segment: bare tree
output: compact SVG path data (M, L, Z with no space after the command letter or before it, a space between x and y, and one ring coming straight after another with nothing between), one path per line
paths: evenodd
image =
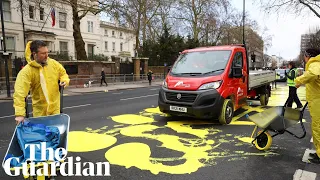
M283 12L288 12L300 15L303 13L310 12L320 18L320 2L317 0L257 0L255 1L259 1L261 5L266 12L269 12L274 11L278 13Z
M172 17L178 20L183 21L186 26L187 29L188 27L188 31L192 34L195 41L199 41L201 37L198 35L200 35L202 30L208 30L209 23L214 24L216 23L216 18L212 18L218 16L217 9L222 8L220 7L225 7L228 5L228 1L224 0L188 0L182 1L184 0L180 0L175 3L173 12Z

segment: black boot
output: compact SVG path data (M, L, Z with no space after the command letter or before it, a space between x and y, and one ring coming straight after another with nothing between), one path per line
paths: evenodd
M318 153L309 153L309 156L314 159L315 158L319 158L317 154Z
M320 158L318 156L310 159L309 160L308 158L309 162L316 164L320 164Z

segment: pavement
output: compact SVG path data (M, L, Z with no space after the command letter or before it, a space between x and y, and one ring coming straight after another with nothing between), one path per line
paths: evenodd
M307 149L312 149L310 124L311 118L307 109L304 115L304 123L307 133L305 138L299 140L287 133L274 137L270 150L264 151L259 151L250 142L250 137L255 125L244 117L247 114L251 115L275 106L283 105L288 95L288 88L278 83L277 88L273 90L270 102L266 107L258 106L259 102L250 101L250 106L246 106L236 112L232 123L224 126L218 124L216 120L206 121L191 118L177 117L170 117L160 112L157 107L158 91L160 86L113 90L94 93L81 93L81 96L64 96L64 113L70 116L70 126L68 142L68 157L81 157L81 163L88 162L96 163L101 162L110 162L110 177L79 177L73 176L67 177L59 176L55 179L128 179L132 180L137 179L182 180L205 179L237 180L304 179L313 180L319 178L320 170L319 165L311 164L302 160ZM0 116L0 157L4 157L14 131L15 126L13 113L12 102L2 102ZM294 133L300 135L302 130L299 124L288 129ZM298 93L301 100L305 104L305 96L304 89L299 89ZM16 177L8 177L1 168L0 173L0 179L12 179Z
M112 83L107 86L94 86L86 88L82 87L81 88L67 87L64 91L64 95L70 96L75 95L80 95L86 93L90 93L105 92L119 90L131 89L147 87L152 86L158 86L162 84L162 81L156 81L149 85L148 82L137 82L129 84L130 83ZM11 91L11 97L7 97L7 95L6 93L2 94L0 94L0 101L5 101L12 100L13 95L14 91Z

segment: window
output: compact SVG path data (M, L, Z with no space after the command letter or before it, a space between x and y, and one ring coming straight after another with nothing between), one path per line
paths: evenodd
M89 59L93 59L94 51L94 46L96 45L90 44L87 45L88 51L88 57Z
M4 20L7 21L11 21L11 12L10 1L2 1L3 5L2 3L3 7L3 12Z
M60 54L68 55L68 42L63 42L61 41L59 42L60 46Z
M185 75L196 74L221 74L225 68L228 62L230 55L231 55L231 51L227 50L216 50L212 51L196 52L185 53L180 55L177 60L171 71L174 74L179 74L188 73Z
M124 51L123 50L123 43L120 43L120 52Z
M108 42L106 40L105 45L105 51L108 51Z
M62 12L59 12L59 27L62 28L66 28L66 22L67 14Z
M115 34L115 31L112 31L112 35L114 38Z
M6 50L10 51L14 51L15 49L15 38L13 37L9 37L7 36L5 40L6 42ZM1 50L3 50L3 46L2 45L3 45L3 41L1 40Z
M115 42L111 43L113 44L113 53L115 50Z
M91 21L89 21L87 22L88 26L88 32L93 32L93 22Z
M108 30L106 28L104 34L106 36L108 36Z
M243 61L242 52L237 52L234 57L233 62L233 67L237 67L242 68L243 64Z
M242 75L243 61L243 56L242 52L237 52L234 56L232 64L232 68L230 72L234 75Z
M34 6L29 5L29 17L30 19L34 19Z
M120 33L120 37L122 38L123 37L123 33L121 31Z
M44 20L44 8L42 7L40 7L40 20Z

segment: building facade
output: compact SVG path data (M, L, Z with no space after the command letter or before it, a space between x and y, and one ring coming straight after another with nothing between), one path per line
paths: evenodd
M312 35L313 34L302 34L301 37L301 41L300 48L301 52L304 52L308 47L308 43L310 42Z
M46 42L51 56L53 55L61 54L68 57L69 60L77 60L73 35L73 28L72 9L70 5L62 2L54 4L54 8L47 5L43 5L30 1L23 1L23 16L26 41L35 40L42 40ZM85 44L85 48L88 58L101 55L109 57L114 56L119 56L124 61L129 60L129 62L134 55L135 39L135 33L133 29L116 23L102 21L99 15L89 13L81 19L80 30ZM12 53L12 57L24 57L24 49L25 45L23 31L22 14L20 10L20 5L19 0L3 0L4 23L6 38L6 46L7 52ZM55 14L55 21L53 21L52 14ZM1 51L3 50L1 45Z

